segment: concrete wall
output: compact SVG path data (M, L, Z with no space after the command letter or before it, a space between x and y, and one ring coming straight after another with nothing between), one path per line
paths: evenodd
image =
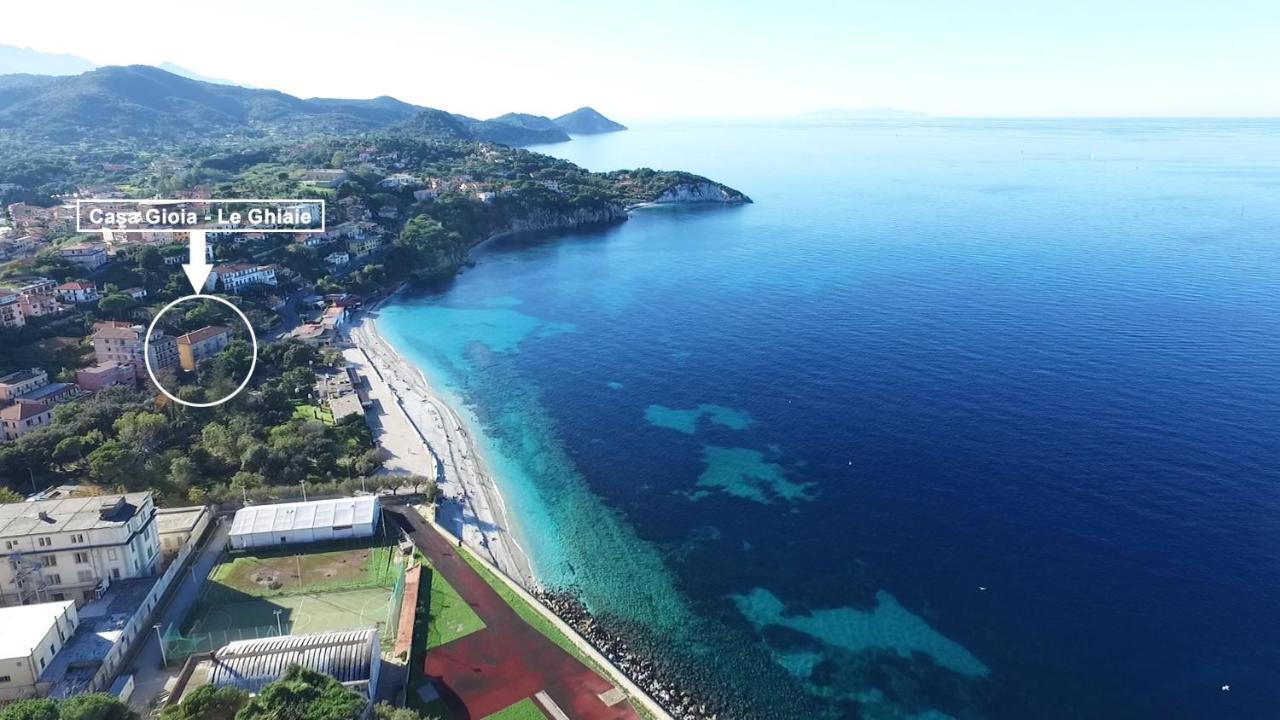
M156 632L152 627L152 616L157 605L175 579L185 572L186 562L195 551L213 516L207 512L196 525L183 548L154 585L144 601L126 625L120 638L108 653L89 686L90 692L104 691L111 686L123 663L138 640Z

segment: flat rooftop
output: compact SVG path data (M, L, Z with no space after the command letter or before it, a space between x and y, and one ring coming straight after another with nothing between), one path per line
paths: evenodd
M0 608L0 626L6 629L0 635L0 658L16 658L27 657L45 637L58 618L75 602L70 600L29 605L12 606Z
M66 698L85 692L104 659L123 634L125 626L142 605L158 578L146 577L121 580L112 583L103 597L82 607L79 612L80 624L76 632L40 675L40 681L55 683L47 696L54 698Z
M0 504L0 537L8 537L116 527L129 521L150 498L149 491L119 495L80 497Z
M156 517L158 533L162 534L176 532L187 532L194 528L199 519L207 510L205 506L192 506L177 508L158 508Z

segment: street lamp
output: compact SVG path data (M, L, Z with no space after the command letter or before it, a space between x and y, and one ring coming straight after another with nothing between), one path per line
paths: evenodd
M301 484L304 498L304 502L307 502L306 481L302 479Z
M282 624L281 617L282 609L277 609L273 611L277 621L277 627L279 635L283 636Z
M161 633L161 624L157 623L152 626L155 629L162 658L162 667L167 667L168 663L163 636Z

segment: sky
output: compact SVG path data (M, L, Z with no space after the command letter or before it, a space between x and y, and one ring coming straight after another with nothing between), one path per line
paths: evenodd
M76 55L99 64L174 63L199 73L306 97L370 97L382 95L484 118L514 110L554 116L586 104L624 122L669 117L745 118L786 116L821 110L888 108L957 116L1280 116L1280 0L789 0L785 2L654 0L627 4L605 0L442 2L435 0L224 0L201 4L154 0L115 0L111 2L6 0L0 11L0 43Z

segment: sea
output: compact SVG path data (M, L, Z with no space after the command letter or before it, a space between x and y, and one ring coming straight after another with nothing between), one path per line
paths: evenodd
M464 412L509 503L543 584L574 589L596 613L657 659L693 695L713 699L734 718L1276 718L1280 710L1280 120L988 120L912 118L806 121L664 122L533 149L600 171L645 167L697 172L746 192L753 205L639 208L624 224L589 231L502 239L478 248L474 265L452 280L416 288L382 310L377 325Z

